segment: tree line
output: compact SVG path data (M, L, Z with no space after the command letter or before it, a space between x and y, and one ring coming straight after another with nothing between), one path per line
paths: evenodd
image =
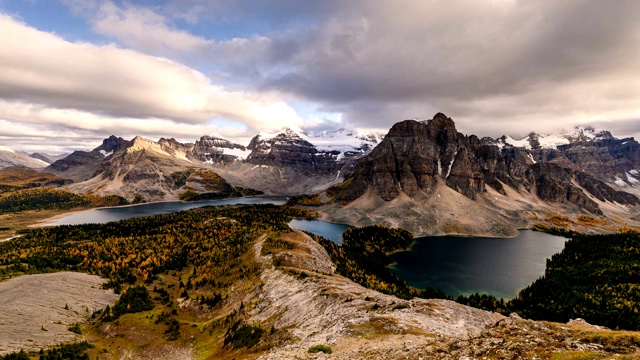
M414 297L431 298L446 298L467 305L504 314L515 312L530 319L565 322L573 318L583 318L588 322L612 328L632 330L640 330L640 234L634 232L603 235L584 235L555 229L555 234L572 237L566 242L564 250L547 260L545 275L521 291L517 297L509 301L485 294L476 294L454 298L437 289L416 289L409 286L395 275L388 267L392 262L388 254L395 251L408 249L412 241L408 232L398 229L391 229L381 226L372 226L363 228L351 228L344 233L342 248L329 240L314 236L327 251L337 266L337 272L364 286L405 299Z

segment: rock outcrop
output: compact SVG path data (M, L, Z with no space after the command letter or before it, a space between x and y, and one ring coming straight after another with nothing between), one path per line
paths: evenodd
M54 162L45 169L61 177L69 178L75 181L84 181L94 176L102 161L109 157L115 152L121 149L129 143L122 138L111 135L110 137L103 140L102 144L91 151L75 151L67 156Z
M520 191L531 192L535 187L535 193L542 201L571 204L594 214L602 214L597 205L583 190L586 190L602 201L615 201L622 204L638 205L639 201L634 195L620 193L585 172L577 172L569 168L564 168L556 163L536 162L525 148L509 146L499 147L486 139L480 140L475 135L465 136L457 131L453 120L438 112L432 120L425 122L408 120L395 124L381 143L367 156L360 161L346 184L338 186L335 190L336 200L347 203L361 197L368 189L387 202L396 198L402 193L414 198L419 192L432 193L438 177L448 186L472 200L485 191L485 186L491 186L502 195L506 194L504 184Z
M344 162L338 160L339 150L325 151L320 151L310 142L302 137L300 133L287 128L283 131L272 137L266 137L262 135L257 135L252 139L247 148L252 153L247 157L247 162L252 164L281 167L289 167L294 169L299 172L308 176L318 173L324 174L337 172L344 166Z
M255 258L263 265L260 288L245 296L232 299L247 305L250 322L278 329L287 329L293 340L274 347L260 355L258 359L273 360L316 358L347 359L467 359L495 358L516 359L526 354L525 358L550 358L554 353L575 351L581 354L592 352L604 356L616 353L635 353L638 349L629 341L617 349L603 346L606 341L594 340L593 335L599 332L601 336L614 337L614 332L575 322L568 325L527 320L513 313L508 317L464 306L448 300L415 298L408 301L367 289L335 273L335 267L322 247L304 234L296 232L281 234L280 240L289 244L289 249L271 255L261 256L264 237L254 247ZM332 347L331 356L309 354L308 348L319 343ZM273 266L277 262L283 265Z
M344 182L328 189L326 195L334 202L323 210L327 219L361 225L382 222L389 225L406 224L405 217L420 217L414 220L432 228L426 233L423 226L406 225L418 234L439 234L443 233L504 235L512 233L514 228L525 226L531 218L551 216L553 211L578 213L604 216L603 205L609 210L616 208L620 216L628 217L626 206L640 205L640 199L632 194L616 189L601 179L607 176L593 176L608 166L621 170L629 177L639 173L632 169L635 157L631 140L617 141L608 133L594 134L589 146L600 149L598 153L612 157L613 149L625 142L630 152L619 151L617 163L604 155L594 160L597 164L592 166L576 161L573 155L564 153L560 145L557 150L542 147L537 141L550 141L530 135L526 146L512 146L507 137L494 139L463 135L456 130L454 121L439 112L433 119L425 122L407 120L395 124L381 143L357 163L353 171ZM461 199L442 189L443 185L470 200L464 209L443 203L461 203ZM475 227L469 225L466 211L471 208L484 219ZM582 135L570 145L574 150L585 146ZM544 155L547 161L537 161L535 154ZM402 218L384 219L389 213ZM398 206L407 207L400 213ZM584 159L596 157L591 153Z

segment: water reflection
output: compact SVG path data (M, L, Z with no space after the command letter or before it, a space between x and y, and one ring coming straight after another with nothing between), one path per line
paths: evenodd
M423 288L430 286L441 289L452 296L467 295L478 292L491 294L499 297L514 298L520 290L544 274L547 258L562 250L567 239L543 233L526 230L520 232L518 237L505 239L464 237L428 237L418 238L411 251L394 254L393 259L397 262L392 268L395 273L414 287Z
M289 224L290 227L295 229L302 230L321 236L338 244L342 244L342 233L352 226L341 224L331 223L319 220L302 220L294 219Z
M103 223L138 217L172 213L210 205L262 204L268 204L281 205L286 202L286 197L276 196L259 196L255 197L246 197L198 202L160 202L118 207L101 208L82 211L68 214L47 224L48 225L75 225L89 223Z

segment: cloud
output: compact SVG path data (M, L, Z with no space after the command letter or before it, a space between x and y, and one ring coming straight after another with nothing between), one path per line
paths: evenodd
M110 15L93 18L99 32L133 48L193 63L208 58L215 77L229 85L287 94L291 99L319 104L319 111L342 114L343 121L350 126L365 128L389 128L394 122L407 118L427 118L440 111L452 116L462 131L496 136L507 130L521 136L533 130L548 132L580 123L640 117L640 85L629 81L640 76L640 52L640 26L635 15L640 12L640 2L626 0L615 2L565 0L554 2L535 2L500 0L483 2L464 0L451 4L433 0L420 1L400 0L389 6L386 2L368 0L304 2L285 0L261 2L239 0L232 2L194 0L170 1L153 8L107 5L102 12ZM181 21L246 30L246 37L216 39L187 33L176 25ZM315 120L310 119L307 126L316 127Z
M605 116L616 116L623 105L625 110L640 115L639 84L628 81L640 75L638 46L640 25L633 14L640 12L640 2L622 2L614 3L561 1L557 2L491 2L461 1L452 6L433 1L414 2L402 0L391 9L378 2L365 3L359 16L334 16L317 29L295 56L284 72L267 74L262 83L263 88L289 92L324 104L326 110L343 112L346 121L360 125L381 126L408 117L428 117L440 110L453 117L463 129L480 128L474 123L491 118L495 126L479 129L486 134L504 130L503 124L517 123L520 128L543 131L560 122L579 122Z
M99 6L93 22L93 27L96 32L117 39L122 45L154 54L161 54L185 52L197 52L215 43L202 37L193 35L185 31L169 27L167 19L147 8L130 6L122 8L110 2L108 2Z
M94 32L116 43L102 46L68 42L57 36L38 31L5 16L0 17L0 31L20 34L14 39L0 38L0 45L13 50L0 52L0 98L10 103L40 106L55 112L73 110L98 117L101 124L116 124L119 118L142 129L154 119L165 121L166 131L181 131L178 125L203 126L211 119L232 120L247 127L246 133L291 125L321 131L334 125L387 130L394 122L409 118L428 118L440 111L453 118L462 132L481 136L524 135L531 131L553 132L581 124L608 125L619 136L640 134L633 121L640 118L640 83L631 80L640 78L640 26L636 14L640 13L640 1L624 0L614 2L565 0L546 2L506 0L479 1L461 0L456 2L399 0L392 5L380 0L334 0L307 2L295 0L250 1L196 0L166 0L162 2L93 1L63 0L73 12L87 19ZM288 104L303 103L317 111L305 113L304 121ZM323 119L323 114L332 114L341 121Z
M128 123L145 124L150 127L158 127L155 133L172 130L180 132L180 127L162 129L163 121L177 124L202 125L213 119L223 119L237 122L254 131L269 128L301 124L301 118L274 92L233 92L213 83L202 73L176 62L165 58L151 56L132 50L124 49L112 44L100 46L87 43L71 43L53 34L40 31L19 22L9 16L0 14L0 32L13 35L0 37L0 96L1 104L0 119L15 121L46 124L52 121L61 126L95 130L105 128L105 125L119 118L125 127Z
M38 105L15 102L0 101L0 142L17 150L53 152L67 152L77 149L93 149L108 135L113 134L129 139L139 135L155 140L161 137L173 137L180 141L191 142L205 134L221 136L232 139L239 138L243 140L242 144L248 143L247 135L256 133L241 127L222 127L210 124L193 124L177 122L169 119L151 118L140 119L140 118L113 117L72 109L51 108Z

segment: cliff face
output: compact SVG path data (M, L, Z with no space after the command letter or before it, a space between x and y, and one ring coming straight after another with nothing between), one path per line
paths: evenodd
M258 135L253 138L247 148L251 152L246 161L251 164L260 165L291 168L305 175L337 173L345 164L345 161L339 161L338 157L342 153L337 150L320 150L313 144L296 132L290 129L285 129L284 131L272 137L265 137Z
M467 137L457 132L453 121L442 114L437 114L434 119L426 123L409 120L395 124L381 143L367 156L359 162L350 181L352 186L340 200L354 200L363 195L369 186L384 200L394 199L402 192L410 196L416 195L419 190L429 192L436 185L436 176L446 180L447 185L473 200L477 192L482 192L485 186L480 164L476 160L473 148L480 144L476 136Z
M123 138L112 135L110 137L103 140L102 144L91 151L75 151L67 156L54 162L45 169L62 177L69 178L75 181L83 181L92 177L98 170L101 162L111 157L113 153L123 149L129 142Z
M630 172L640 168L640 144L632 138L617 139L609 137L591 141L582 141L558 146L558 151L568 159L576 167L587 173L592 174L599 179L607 181L617 178L628 182L632 175Z
M374 197L384 201L376 207L388 207L397 200L407 196L420 213L440 199L439 187L444 185L472 201L469 205L479 207L493 204L498 198L492 199L487 195L488 189L513 200L515 195L528 198L529 205L521 205L521 210L535 210L544 204L545 208L570 207L579 212L586 212L596 215L603 215L600 202L622 205L639 205L640 201L636 196L613 188L605 182L599 179L622 172L630 177L635 168L635 145L629 140L616 140L609 136L596 137L597 142L578 141L557 150L550 149L512 146L505 142L505 138L495 140L487 138L480 139L474 135L466 136L456 130L454 121L439 112L433 119L425 122L408 120L395 124L381 143L368 155L359 161L354 170L343 183L328 189L327 195L342 205L364 203L356 200ZM434 225L439 215L422 214L423 220L434 216ZM536 161L540 159L544 156L548 161ZM511 203L499 207L513 207ZM507 213L497 208L498 214ZM453 211L452 217L460 216ZM530 135L530 140L538 139ZM367 210L375 213L374 208Z
M237 160L246 158L249 152L245 146L234 143L226 139L215 137L205 135L195 142L192 152L193 156L203 163L215 163L230 164Z

